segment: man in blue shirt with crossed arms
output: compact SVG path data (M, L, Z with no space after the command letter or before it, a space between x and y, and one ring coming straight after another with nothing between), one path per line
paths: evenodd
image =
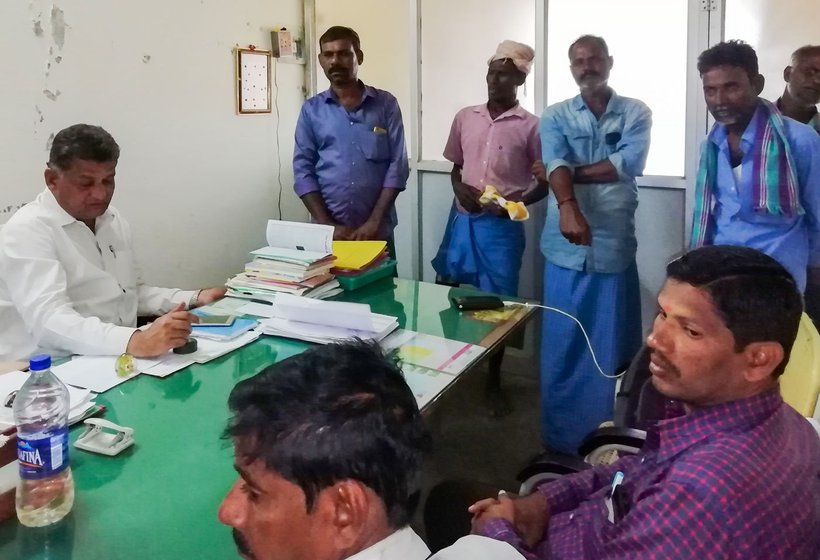
M295 192L299 195L315 222L335 226L334 238L346 240L386 240L393 254L393 230L397 222L394 202L399 192L405 188L409 171L401 112L396 98L390 93L366 85L358 79L358 69L364 58L358 34L349 27L333 26L320 37L319 63L331 84L331 88L307 100L303 106L296 127L293 163Z
M643 173L650 141L651 111L640 101L618 95L607 84L613 61L606 43L601 37L583 35L569 47L570 70L580 89L580 95L549 107L543 113L540 128L543 158L552 192L549 198L547 216L540 247L546 259L543 303L560 309L578 318L588 333L601 368L610 376L630 361L641 345L640 295L635 257L637 246L634 217L638 202L636 178ZM542 333L541 364L542 436L547 448L574 455L584 436L611 417L616 379L603 377L594 363L581 330L571 319L546 311Z

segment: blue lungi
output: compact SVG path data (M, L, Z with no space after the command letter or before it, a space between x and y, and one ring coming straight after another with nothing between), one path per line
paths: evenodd
M524 223L488 214L467 214L459 212L454 205L451 210L444 236L437 255L431 262L438 276L449 282L471 284L484 291L506 295L516 295L518 291L519 275L525 243Z
M616 380L604 378L596 368L581 330L573 320L552 311L544 310L541 351L541 389L542 435L545 444L549 449L575 455L582 440L603 422L612 419ZM572 270L548 263L545 264L544 304L560 309L578 318L586 330L601 368L609 375L620 373L619 368L630 362L642 344L640 298L637 268L634 262L622 273L596 273Z

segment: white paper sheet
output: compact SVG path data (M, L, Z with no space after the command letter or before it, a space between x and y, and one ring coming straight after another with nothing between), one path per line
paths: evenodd
M89 389L98 393L106 391L139 374L123 377L117 374L115 370L115 356L75 356L72 360L51 369L65 384ZM151 363L151 360L137 360L137 372L144 368L146 363Z
M332 253L333 226L298 222L291 222L276 220L269 220L266 229L266 239L269 246L286 248L307 251L321 252L325 254Z
M271 304L265 304L254 302L249 302L237 309L237 313L245 315L250 315L258 317L269 318L275 317L276 315L275 305Z
M382 342L382 347L388 351L398 349L402 362L455 374L460 373L476 360L486 351L484 347L431 335L405 330L398 330Z
M276 299L276 313L275 317L303 323L307 323L329 327L334 327L358 331L372 332L376 331L370 306L365 304L318 300L281 294Z
M402 372L408 385L413 393L420 409L432 402L447 386L456 380L457 376L407 363L402 364Z

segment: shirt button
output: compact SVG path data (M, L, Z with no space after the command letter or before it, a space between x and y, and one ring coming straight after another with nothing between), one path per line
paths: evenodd
M574 513L572 513L571 515L570 513L569 519L570 521L574 519Z
M350 125L352 126L354 124L351 120Z

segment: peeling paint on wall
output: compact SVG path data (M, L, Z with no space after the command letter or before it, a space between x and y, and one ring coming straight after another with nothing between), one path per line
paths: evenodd
M52 92L47 89L43 89L43 93L49 100L53 101L57 101L57 99L61 93L58 89L56 92Z
M58 6L52 6L51 15L52 38L59 49L62 50L65 42L65 32L66 26L64 17L64 13Z
M44 33L42 26L42 24L40 20L36 20L34 24L33 28L35 36L40 37L42 37Z
M144 55L142 60L144 64L145 63L149 63L151 59L151 55Z

